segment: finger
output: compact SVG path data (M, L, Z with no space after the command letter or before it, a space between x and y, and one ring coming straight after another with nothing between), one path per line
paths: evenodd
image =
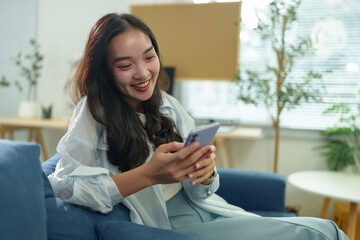
M198 177L203 175L206 174L206 169L210 170L209 171L215 167L215 154L212 154L214 155L210 158L205 158L202 160L200 160L190 167L191 171L190 173L189 171L188 177L191 178Z
M208 151L205 155L206 158L209 158L213 152L214 154L216 150L216 148L214 145L210 145L210 149Z
M184 143L176 142L170 142L172 143L163 144L158 147L158 150L164 153L176 152L182 149L184 145Z
M199 146L199 142L194 142L180 150L175 153L174 154L174 160L182 160L187 158L197 150Z
M214 163L215 165L216 154L214 153L208 154L210 153L206 153L205 155L194 164L194 168L197 169L203 168L201 167Z
M203 157L205 156L205 155L210 149L211 148L210 145L205 145L207 146L204 146L196 151L190 156L191 160L191 161L195 161L192 163L194 163L199 160Z
M186 175L188 179L189 178L194 178L192 177L194 176L189 174L196 172L195 171L202 166L204 166L210 164L213 160L209 159L207 163L206 162L202 162L204 160L201 159L206 159L204 156L199 159L197 163L195 160L195 162L191 164L190 163L189 165L187 161L179 162L177 162L179 167L180 164L182 164L182 166L180 166L180 170L178 170L179 175ZM198 163L199 162L200 162L202 163Z
M210 145L210 147L208 151L210 153L214 153L216 151L216 147L214 145Z
M213 166L209 166L202 168L204 169L199 170L193 174L198 175L200 176L198 177L191 182L193 184L191 185L196 185L196 184L204 182L206 179L210 178L214 171L214 169L215 165L211 165Z
M182 168L186 168L193 165L198 161L203 158L205 153L207 152L210 147L209 145L207 146L205 146L195 151L184 161L182 161L181 166Z

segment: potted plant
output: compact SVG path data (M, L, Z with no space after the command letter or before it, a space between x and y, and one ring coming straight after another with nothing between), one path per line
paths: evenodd
M314 149L322 150L322 155L325 156L328 169L335 171L341 171L350 168L356 173L360 174L360 110L360 103L358 103L357 109L357 113L352 113L351 108L346 104L340 103L336 104L324 111L325 116L326 115L338 116L338 121L331 127L329 127L323 131L326 143ZM360 95L359 91L357 95Z
M270 42L272 51L276 58L275 64L269 63L266 67L266 72L245 70L242 76L240 71L235 77L240 86L239 99L246 104L265 105L269 115L271 116L272 124L275 131L275 142L273 171L278 173L278 160L281 114L285 109L290 110L303 103L312 101L317 102L321 100L319 97L319 89L313 88L313 79L322 79L322 74L316 72L312 70L307 70L301 78L293 79L289 81L292 70L296 59L300 58L306 55L310 55L314 53L312 41L310 37L306 37L296 36L297 41L291 41L287 38L291 29L297 18L296 13L301 1L299 0L292 0L286 1L280 0L276 0L269 4L269 18L267 21L258 17L258 25L255 30L261 38Z
M39 78L41 74L42 65L41 64L44 58L44 57L39 50L40 46L33 38L29 42L32 48L32 53L24 56L20 51L14 58L10 59L15 62L16 66L19 70L19 74L22 79L21 80L15 79L13 84L16 86L19 92L23 92L24 88L28 88L25 90L27 91L26 100L20 102L19 111L18 113L19 117L37 117L37 109L36 96L37 94L36 89ZM3 75L0 82L0 86L7 87L11 85L11 84Z

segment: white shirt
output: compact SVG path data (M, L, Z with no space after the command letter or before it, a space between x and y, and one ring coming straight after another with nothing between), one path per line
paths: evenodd
M162 184L161 186L165 202L166 201L167 201L177 194L182 188L182 187L181 183L174 183L170 184ZM142 113L137 113L143 125L145 126L146 120L146 115ZM148 142L149 146L153 148L153 144L150 142Z
M107 158L106 152L108 148L105 126L95 121L90 112L87 105L87 99L85 96L77 105L72 116L67 133L63 136L58 145L57 150L61 156L54 173L48 176L56 197L60 197L64 202L71 203L86 207L99 212L106 213L110 212L115 204L122 202L130 211L130 217L133 222L150 226L171 229L166 209L165 199L160 185L155 185L144 189L124 198L118 190L116 185L110 176L120 173L117 166L112 165ZM219 188L219 178L217 176L212 184L208 185L197 184L193 186L190 179L185 180L181 184L185 192L191 201L202 209L226 216L236 216L246 214L250 214L239 208L228 204L221 198L213 193ZM179 134L185 139L189 131L195 127L194 122L182 107L176 99L164 92L162 93L163 105L159 108L162 113L174 120L176 128ZM153 153L150 147L150 154L148 160L150 159Z

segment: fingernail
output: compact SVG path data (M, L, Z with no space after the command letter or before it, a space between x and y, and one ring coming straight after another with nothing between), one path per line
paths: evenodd
M193 174L189 174L189 176L188 174L189 178L193 178Z

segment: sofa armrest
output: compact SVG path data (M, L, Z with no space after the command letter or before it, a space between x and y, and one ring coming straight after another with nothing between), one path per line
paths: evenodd
M241 207L248 211L274 211L285 212L285 194L286 182L284 176L279 174L235 169L219 168L218 171L220 178L220 186L217 194L224 198L224 199L230 203Z

